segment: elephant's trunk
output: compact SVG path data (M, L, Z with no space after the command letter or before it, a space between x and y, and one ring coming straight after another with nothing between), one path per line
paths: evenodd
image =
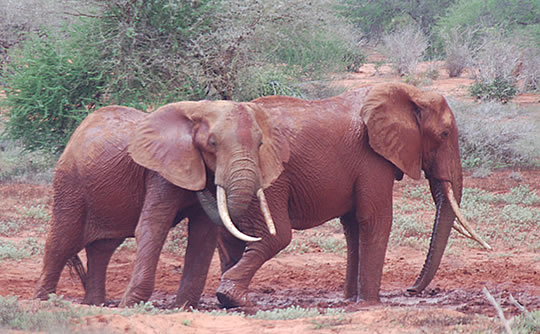
M233 160L232 167L225 173L220 173L220 176L227 175L227 177L220 177L216 178L216 187L217 201L209 190L207 189L197 193L199 201L204 210L214 223L225 226L234 236L244 241L256 241L261 239L248 236L239 231L233 223L233 219L238 220L246 214L255 193L259 200L261 211L271 234L275 235L276 231L264 193L259 181L260 177L257 171L256 165L252 159L241 156ZM226 186L221 186L221 184L226 184Z
M471 239L476 241L485 248L490 250L491 248L470 226L461 212L459 205L461 190L461 185L458 186L457 192L459 197L457 199L454 193L452 183L446 181L430 180L430 185L436 205L436 213L432 236L430 242L430 246L424 266L417 280L413 286L407 289L408 295L414 295L419 293L430 283L437 271L443 255L450 233L452 226L462 234ZM454 218L458 218L457 224L454 225Z
M232 235L241 240L248 242L258 241L262 239L249 236L244 234L237 229L231 220L227 206L227 201L225 189L218 185L216 190L217 196L217 204L219 215L223 224Z
M419 293L431 282L437 271L446 247L453 223L456 216L448 199L448 194L445 194L445 188L442 181L430 179L429 181L431 189L436 206L436 213L430 245L426 260L422 270L418 278L413 286L407 289L408 295L414 295ZM459 189L459 195L462 189Z

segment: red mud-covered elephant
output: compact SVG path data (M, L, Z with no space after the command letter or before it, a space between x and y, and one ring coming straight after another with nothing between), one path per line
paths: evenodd
M335 97L314 101L279 96L258 98L252 102L266 111L274 127L288 139L291 157L284 165L284 171L264 192L278 233L271 235L264 227L264 220L256 201L252 201L248 214L234 222L246 233L256 233L263 239L247 244L223 232L219 246L223 275L216 295L223 306L231 307L249 304L247 293L250 282L258 269L291 242L291 229L308 229L337 217L341 218L347 242L347 267L344 297L363 302L378 302L384 260L392 224L392 193L394 180L401 180L403 173L414 179L420 179L422 170L429 181L431 193L436 206L436 212L430 246L424 266L415 284L407 290L409 294L419 293L430 283L438 269L456 216L460 222L454 226L463 233L488 247L468 225L459 210L462 188L462 172L458 144L458 132L453 114L443 96L433 92L422 91L412 86L396 83L356 89Z
M217 192L218 210L216 214L231 233L245 241L259 240L242 233L235 228L230 218L236 219L245 213L252 197L259 195L262 209L267 209L262 192L281 172L289 154L287 142L272 127L264 110L256 104L226 101L169 103L149 115L131 108L116 106L102 108L87 117L75 131L57 164L53 185L54 193L53 216L46 242L42 271L34 293L36 298L45 299L55 291L62 271L67 262L78 264L78 272L84 279L85 292L84 303L100 304L105 301L106 268L113 253L125 238L135 236L137 243L136 260L131 279L121 302L122 306L148 300L154 288L155 273L160 252L170 227L184 218L189 218L189 234L184 269L176 300L178 306L196 306L203 289L210 262L215 249L217 230L199 204ZM87 255L87 273L78 259L77 253L85 247Z

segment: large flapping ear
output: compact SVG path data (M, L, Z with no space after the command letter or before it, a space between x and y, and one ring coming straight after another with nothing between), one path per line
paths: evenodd
M194 191L202 190L206 184L206 174L204 162L198 150L194 147L192 137L192 122L189 117L189 110L194 107L194 103L180 102L166 105L147 116L137 128L136 132L131 139L128 148L130 154L134 161L140 165L157 172L170 182L182 188Z
M249 105L254 112L256 120L263 133L263 143L259 150L259 157L262 179L262 187L267 188L280 175L284 168L283 163L289 161L290 151L289 144L284 135L279 130L277 127L272 126L271 122L267 114L267 111L260 106L250 103Z
M421 96L421 92L416 87L404 84L382 84L372 88L366 97L361 113L367 128L370 146L378 153L390 161L403 172L414 179L419 179L421 175L422 157L421 129L419 122L421 117L420 107L415 101Z

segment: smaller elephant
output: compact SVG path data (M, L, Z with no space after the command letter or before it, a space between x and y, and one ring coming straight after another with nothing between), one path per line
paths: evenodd
M277 235L265 234L261 241L246 244L223 233L218 243L223 273L217 292L218 300L227 307L248 305L247 291L251 280L262 265L290 243L293 229L306 229L317 226L331 219L339 217L344 229L347 246L347 265L344 297L368 303L378 302L384 260L393 219L392 196L394 182L406 175L419 180L422 171L428 180L436 209L432 238L424 267L415 285L408 290L411 295L422 291L434 277L444 252L456 215L463 228L458 227L463 233L488 247L469 227L459 210L462 188L462 173L458 144L458 131L453 114L443 96L433 92L422 91L413 86L395 83L355 89L335 97L314 101L280 96L264 97L251 101L266 110L277 130L286 136L290 147L290 158L284 165L284 171L265 192L276 225ZM244 217L234 223L246 231L262 231L260 227L264 220L258 208L258 203L254 202Z
M262 191L282 172L282 163L288 159L288 147L280 138L280 134L272 130L266 113L256 104L227 101L199 101L168 104L149 114L128 107L112 106L102 108L87 117L74 132L56 166L53 184L54 197L53 217L46 241L42 271L34 293L36 298L45 299L55 291L62 271L67 262L77 263L77 253L85 247L87 256L87 274L79 268L78 272L84 277L85 294L83 304L101 304L105 302L106 269L114 251L126 238L135 236L137 242L136 259L131 279L121 301L121 307L148 300L154 288L155 274L160 253L169 229L183 218L188 218L188 242L183 273L176 300L178 306L196 306L202 293L211 259L215 249L217 229L199 203L217 192L218 214L231 234L249 243L260 239L243 234L231 221L243 215L255 193L260 198L262 210L267 210ZM274 229L272 221L268 221L270 232Z

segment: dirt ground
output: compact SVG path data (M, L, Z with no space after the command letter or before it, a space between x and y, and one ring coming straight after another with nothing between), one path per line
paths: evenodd
M467 247L446 254L434 279L427 289L419 297L406 297L402 294L415 280L425 259L425 252L412 247L390 247L387 253L381 290L382 305L362 306L343 298L345 254L328 252L315 248L302 252L283 253L268 262L259 270L250 287L250 297L255 306L231 310L251 315L261 310L283 309L294 305L306 308L340 308L346 311L345 315L281 321L275 320L261 320L235 315L225 317L203 312L185 312L166 315L137 315L129 317L118 315L102 315L85 318L80 328L102 328L114 332L139 333L304 333L313 331L319 333L430 333L471 332L482 330L502 331L495 310L482 294L483 286L500 299L507 318L520 313L507 299L510 293L529 310L540 310L540 257L525 245L521 247L509 247L503 242L495 242L493 252ZM26 260L0 260L0 296L14 295L23 300L30 299L41 268L41 255ZM40 203L48 210L52 204L50 186L26 184L0 184L0 221L16 220L22 209L32 203ZM162 254L156 278L156 287L151 299L155 306L162 308L172 308L183 265L183 257L167 250ZM520 185L527 185L531 189L540 190L540 170L520 170L520 179L509 177L513 170L496 170L487 178L472 178L468 171L465 178L465 187L482 189L497 194L503 194ZM125 247L116 252L109 267L107 282L108 307L116 307L129 280L135 253L134 247ZM353 88L379 81L397 80L384 65L377 70L372 62L364 66L356 73L349 74L339 83ZM471 80L467 78L450 79L441 70L441 76L424 88L437 90L446 95L466 98L466 88ZM220 309L214 294L220 278L218 259L215 255L199 309L207 311ZM83 287L64 270L57 292L67 300L81 302L83 295ZM407 187L426 184L406 178L396 184L394 198L399 199ZM540 105L540 95L528 94L517 97L516 103L528 105ZM17 241L31 236L43 238L46 232L29 228L12 241ZM334 228L324 225L311 231L341 236ZM308 233L294 233L293 238L297 242L312 236ZM26 226L32 226L32 218L27 218ZM450 238L462 238L454 232Z

